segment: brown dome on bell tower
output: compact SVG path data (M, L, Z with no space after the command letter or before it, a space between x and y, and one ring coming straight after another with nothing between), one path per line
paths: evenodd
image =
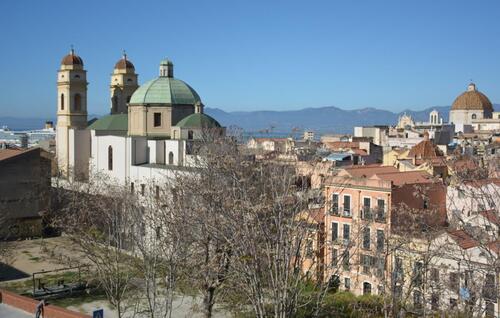
M70 54L66 55L63 59L62 58L61 65L65 65L69 66L74 65L78 65L83 66L83 60L77 55L75 53L73 48L71 48Z

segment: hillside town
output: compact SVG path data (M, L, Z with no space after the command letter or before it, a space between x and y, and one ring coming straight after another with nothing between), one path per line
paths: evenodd
M352 295L353 315L376 317L455 315L499 317L500 186L500 113L473 82L452 102L448 123L437 110L429 112L427 122L418 122L404 113L397 122L381 126L353 127L352 134L315 135L314 129L304 131L302 138L243 137L237 128L222 126L216 119L204 113L203 100L193 87L175 76L173 61L166 59L159 61L159 76L140 84L133 61L125 54L114 65L109 84L110 96L109 114L98 119L87 116L87 71L82 57L73 49L62 58L57 75L56 135L35 146L4 141L0 150L1 255L5 265L0 276L4 304L32 311L40 300L75 298L100 293L119 317L130 317L131 313L153 317L173 312L185 285L195 293L190 296L205 317L246 313L260 317L312 316L313 311L325 317L346 314L324 301L336 295ZM44 250L63 259L58 264L45 259L43 267L36 266L38 257L31 257L32 266L14 262L22 242L53 242L61 239L63 247ZM25 274L27 284L19 286L19 277L8 272L7 267ZM92 313L86 310L56 317L84 317ZM54 272L73 273L78 268L78 280ZM80 278L82 267L88 272L85 279ZM60 310L48 304L47 312Z

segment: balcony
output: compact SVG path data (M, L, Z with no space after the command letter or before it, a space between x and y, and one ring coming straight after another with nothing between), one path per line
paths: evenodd
M339 214L339 209L338 204L336 207L335 205L331 207L329 212L331 216L332 215L338 216Z
M352 216L352 212L350 207L348 208L344 207L342 210L342 215L343 217L347 217L351 218Z
M375 211L369 207L363 207L361 210L361 218L364 220L373 220L374 214Z
M373 212L375 215L375 221L381 223L385 223L386 221L386 216L385 209L379 208L378 208L373 211Z

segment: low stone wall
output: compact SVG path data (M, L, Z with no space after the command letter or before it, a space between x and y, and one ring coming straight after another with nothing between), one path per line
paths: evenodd
M36 307L39 301L23 296L7 291L0 289L0 302L2 303L21 310L34 315L35 313ZM59 307L51 305L46 305L44 308L44 318L90 318L90 316L72 311Z

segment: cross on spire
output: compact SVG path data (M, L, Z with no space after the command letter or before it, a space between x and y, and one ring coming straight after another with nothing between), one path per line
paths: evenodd
M127 58L126 50L124 49L122 50L123 58L124 59L126 60Z
M71 55L74 55L74 47L72 43L70 46L70 51Z

